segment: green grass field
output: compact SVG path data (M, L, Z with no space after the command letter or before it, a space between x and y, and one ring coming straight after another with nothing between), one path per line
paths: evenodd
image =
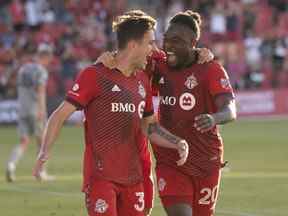
M285 120L241 120L222 128L225 145L225 157L229 162L230 171L224 171L219 200L216 212L216 216L288 216L288 119ZM58 177L56 182L37 183L31 176L31 172L35 159L36 150L35 145L31 145L27 153L19 165L17 171L17 182L10 184L5 182L4 174L6 161L12 147L17 141L17 135L14 127L5 128L0 126L0 216L78 216L87 215L84 205L83 196L80 191L81 187L81 170L83 146L83 135L82 128L76 127L65 127L54 147L52 157L49 164L50 172ZM158 197L151 216L160 216L165 215L162 209Z

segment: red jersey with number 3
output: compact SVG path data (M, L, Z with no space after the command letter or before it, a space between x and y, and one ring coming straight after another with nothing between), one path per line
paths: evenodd
M188 68L181 70L174 70L169 68L162 53L162 54L154 56L154 71L148 71L152 77L153 88L157 90L159 95L159 120L162 125L170 131L180 137L186 139L190 148L187 162L182 166L177 166L175 162L179 157L176 151L163 148L153 145L154 154L157 160L157 164L165 164L176 168L188 175L201 176L209 176L215 168L219 168L222 164L223 158L223 143L217 126L208 132L202 133L196 130L194 126L194 118L200 114L213 113L217 111L214 99L216 95L224 93L233 93L227 74L224 69L217 61L213 61L203 64L195 64Z
M146 75L141 71L134 74L129 77L124 76L119 70L115 69L111 70L105 67L101 64L97 64L89 67L82 71L71 90L67 94L67 101L84 110L85 118L85 137L84 172L84 188L92 180L96 178L107 180L126 185L141 182L143 177L140 156L140 141L142 137L140 122L142 118L153 114L152 97L149 82Z

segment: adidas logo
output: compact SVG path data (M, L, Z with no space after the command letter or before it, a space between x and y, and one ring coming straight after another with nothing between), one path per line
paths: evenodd
M159 84L164 84L164 77L161 77L160 81L159 79Z
M116 85L114 85L113 89L112 87L112 92L118 92L122 90Z

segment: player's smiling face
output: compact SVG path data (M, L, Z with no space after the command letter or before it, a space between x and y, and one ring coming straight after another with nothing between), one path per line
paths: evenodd
M134 62L136 66L135 67L139 69L145 69L147 62L147 55L148 57L151 53L155 45L155 40L154 31L152 30L148 30L144 35L143 39L137 42L134 50L130 52L134 52L133 57L134 55Z
M191 30L187 27L183 25L179 24L171 24L168 28L164 35L163 46L163 48L167 56L167 62L170 67L175 67L180 68L186 65L189 60L193 47L195 44L195 40L193 40L193 33L191 33Z

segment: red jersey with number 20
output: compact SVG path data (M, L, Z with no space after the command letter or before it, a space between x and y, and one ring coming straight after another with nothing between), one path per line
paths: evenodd
M159 120L162 125L170 131L180 137L186 139L189 145L189 155L186 163L182 166L177 166L175 162L179 157L176 151L163 148L153 145L154 152L158 165L163 164L174 167L188 175L199 176L207 176L211 174L215 168L220 168L223 161L223 143L217 127L215 127L210 131L204 133L198 132L194 126L194 118L198 115L207 113L211 114L217 111L214 101L214 97L219 94L226 93L233 93L227 74L221 65L215 61L203 64L195 64L188 68L181 70L174 70L168 67L168 66L162 53L162 58L159 59L159 54L156 59L156 64L152 73L152 78L153 88L159 91Z
M142 118L153 114L152 95L147 77L142 71L137 72L129 77L124 76L119 70L115 69L111 70L105 67L101 64L97 64L89 67L81 72L74 85L67 95L67 101L84 110L85 118L85 137L84 172L84 188L93 178L102 179L126 185L133 184L141 182L143 177L139 149L139 142L142 138L140 123Z

